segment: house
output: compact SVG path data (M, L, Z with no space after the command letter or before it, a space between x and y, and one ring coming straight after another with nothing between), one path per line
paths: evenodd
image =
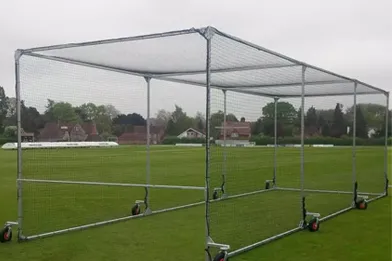
M205 138L205 134L193 128L189 128L177 136L177 138Z
M126 132L122 134L122 135L118 137L118 143L121 145L128 145L132 144L134 145L139 144L139 145L143 144L147 144L147 130L146 126L135 126L132 132ZM150 144L159 144L163 141L165 130L164 132L164 127L158 126L150 126Z
M34 133L25 132L25 131L22 127L21 129L21 138L22 142L33 142L35 141L35 137Z
M226 139L233 140L249 140L251 136L251 124L250 122L240 121L242 122L227 121L226 124L222 124L221 130L220 131L220 135L219 139L223 140L225 131L226 131Z
M38 138L40 142L49 142L72 141L79 142L86 141L101 141L101 137L98 134L95 123L89 122L81 124L77 123L61 123L52 122L45 124L45 127L41 130Z

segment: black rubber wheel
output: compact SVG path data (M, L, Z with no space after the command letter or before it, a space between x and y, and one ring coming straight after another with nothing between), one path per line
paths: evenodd
M313 219L309 222L308 227L310 232L315 232L319 230L320 225L319 221L315 218Z
M265 184L265 189L268 190L270 188L270 184L271 183L267 182Z
M132 211L132 215L139 215L140 213L140 206L137 204L133 206Z
M225 261L225 253L223 252L221 252L217 254L213 260L214 261ZM226 259L227 261L229 260L227 259Z
M219 198L218 193L219 192L215 191L213 193L213 199L216 200Z
M12 229L11 231L10 227L7 227L3 228L0 232L0 241L1 243L5 243L11 241L12 239Z
M360 201L359 199L356 203L356 208L362 210L366 210L368 206L368 202L367 204L366 200L362 199Z

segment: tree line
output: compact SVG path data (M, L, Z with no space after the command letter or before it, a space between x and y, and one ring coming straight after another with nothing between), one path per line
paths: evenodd
M24 130L38 135L40 130L49 122L68 123L77 123L94 122L100 135L104 138L121 135L125 132L132 132L135 126L146 126L146 120L143 116L135 112L127 114L123 114L112 105L99 105L92 103L86 103L78 106L74 106L67 102L58 102L48 99L43 114L34 107L26 106L24 101L21 101L21 125ZM353 115L354 107L344 108L342 104L337 103L334 109L318 109L312 105L305 113L305 127L304 131L306 136L320 136L337 138L347 135L352 135L353 125ZM163 126L166 136L176 136L191 127L205 133L206 120L203 112L197 112L195 116L189 116L180 106L175 105L173 111L159 110L151 119L151 124ZM368 138L368 131L374 129L373 137L382 137L385 132L385 106L374 104L358 104L356 112L356 136L362 138ZM290 102L277 102L277 137L294 137L300 135L301 127L301 109L296 109ZM0 86L0 135L11 138L16 136L16 99L5 95L4 89ZM274 101L264 106L260 112L260 117L255 121L251 121L251 136L274 136ZM221 131L218 127L222 126L224 119L224 111L218 111L211 114L210 123L211 137L218 138ZM229 112L226 116L226 121L247 121L242 115L235 115ZM391 132L391 121L389 121L389 136ZM389 110L390 118L392 114Z

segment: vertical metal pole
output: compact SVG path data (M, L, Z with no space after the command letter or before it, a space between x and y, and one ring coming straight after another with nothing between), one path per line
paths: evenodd
M15 52L15 76L16 84L15 82L16 102L17 126L17 193L18 215L18 240L23 240L23 206L22 187L22 183L21 179L23 178L22 169L22 149L21 142L22 144L21 133L22 126L21 121L21 105L20 82L20 58L22 54L19 50Z
M147 77L145 77L145 79L147 83L147 108L146 129L146 133L147 137L146 142L146 183L149 185L151 181L150 180L150 142L151 137L150 132L150 86L151 78ZM145 201L146 209L144 214L151 214L149 188L145 186Z
M227 150L226 145L227 147L226 141L227 129L226 131L227 113L227 91L225 90L223 90L224 98L224 108L223 127L223 137L224 135L223 142L223 165L222 184L222 193L223 193L222 197L226 197L226 186L227 164Z
M305 122L304 117L305 119L305 108L304 110L305 102L305 77L306 67L302 65L302 74L301 95L301 165L300 169L301 197L301 219L303 223L306 220L303 220L304 216L303 217L304 209L303 201L304 197L304 163L305 165L304 158L304 140L305 134L304 130Z
M385 194L388 195L388 187L389 183L388 170L388 138L389 120L389 93L390 92L386 93L386 109L385 114L386 112L385 121L385 138L384 157L384 169L385 187Z
M355 204L356 199L357 191L356 193L357 187L357 183L356 185L357 180L356 169L356 127L357 107L357 82L355 82L354 85L354 103L353 108L354 106L353 117L353 124L352 128L353 128L352 134L353 139L352 146L352 173L353 191L353 207Z
M277 129L277 110L278 102L279 98L275 97L274 100L274 164L273 181L273 187L276 187L277 167Z
M211 44L212 32L210 28L208 27L205 33L205 37L207 41L206 60L206 155L205 162L206 160L205 171L205 230L206 240L205 244L206 256L205 255L206 261L210 261L209 248L208 243L211 241L210 236L210 226L209 207L210 173L210 124L211 124L210 120L211 86Z

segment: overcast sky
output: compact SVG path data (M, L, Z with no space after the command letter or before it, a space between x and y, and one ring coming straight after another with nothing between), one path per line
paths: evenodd
M218 1L204 0L191 1L183 0L168 0L164 1L154 0L133 1L127 0L83 0L52 1L46 0L15 0L11 1L1 0L0 9L0 86L4 87L8 96L14 96L14 50L27 48L72 42L78 42L117 37L129 36L211 25L223 31L300 60L368 83L392 92L392 0L371 1L367 0L295 0Z

